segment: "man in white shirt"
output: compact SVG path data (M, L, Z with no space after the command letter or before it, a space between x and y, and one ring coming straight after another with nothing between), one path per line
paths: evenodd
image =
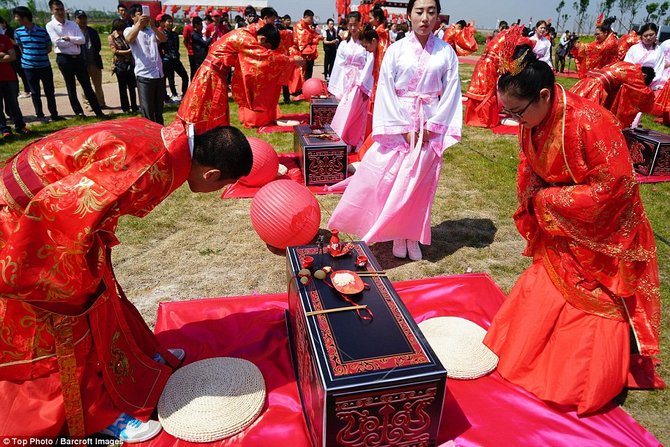
M136 77L137 85L140 101L140 109L144 117L159 124L163 125L163 107L165 91L162 62L158 47L158 42L165 42L167 38L163 32L157 29L151 17L147 14L143 14L142 5L134 4L128 9L133 22L133 26L124 30L124 36L131 49L135 64L134 72Z
M64 78L70 103L74 113L78 116L85 116L83 109L77 97L75 78L79 82L90 105L97 117L101 118L105 117L90 82L89 76L81 52L81 47L86 41L77 23L65 19L65 9L61 0L49 0L49 6L53 15L51 21L46 24L46 29L54 45L54 50L56 54L56 62Z

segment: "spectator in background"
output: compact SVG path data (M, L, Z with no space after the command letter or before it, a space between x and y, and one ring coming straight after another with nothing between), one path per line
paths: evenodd
M254 7L250 5L248 5L245 9L244 14L245 18L245 22L244 26L247 26L254 23L258 22L259 18Z
M199 16L193 19L192 47L193 51L193 64L192 69L193 73L196 73L198 69L205 59L207 55L211 41L211 40L203 36L203 21Z
M336 28L335 28L333 19L329 18L327 21L327 26L323 33L324 65L324 74L326 82L329 80L335 60L339 41Z
M438 28L434 33L437 38L439 39L443 39L444 34L446 30L448 27L448 20L444 19L440 19L440 24Z
M167 79L171 93L171 97L172 101L178 101L185 95L189 82L189 77L184 66L180 60L179 45L179 35L174 29L174 22L172 16L164 14L161 21L161 27L167 40L159 45L161 52L164 74ZM177 93L175 82L175 73L181 77L181 97Z
M208 25L205 31L205 37L209 38L213 42L224 36L229 30L227 24L222 22L222 13L218 10L214 10L211 14L213 21L212 23Z
M51 39L45 29L34 24L32 20L32 13L26 6L15 7L13 11L15 21L20 25L15 31L15 39L22 51L21 62L31 93L31 97L37 118L44 121L45 117L42 106L40 86L40 82L42 83L52 121L64 120L59 115L56 104L53 77L53 73L48 55L52 49Z
M235 22L235 29L238 29L246 26L246 22L244 18L242 16L238 15L237 15L234 20Z
M123 21L126 25L126 27L130 27L133 26L133 21L125 5L121 3L120 2L117 6L117 13L119 17L119 19Z
M404 38L407 32L409 32L409 28L408 27L405 23L402 23L398 25L398 31L396 35L396 39L395 40L397 41Z
M82 56L82 47L85 43L85 39L78 25L71 21L66 19L64 4L59 0L50 0L49 5L54 18L46 24L46 29L55 47L56 61L65 81L69 101L74 112L78 116L84 116L84 111L77 97L76 80L80 84L92 110L98 118L105 118L96 95L91 85L88 72Z
M185 48L186 48L189 61L190 70L190 74L189 78L192 79L195 73L194 63L193 59L192 36L193 30L194 28L193 23L193 19L199 17L197 12L191 12L189 16L191 23L186 24L183 30L182 35L184 43Z
M77 10L74 15L76 22L85 38L85 42L82 47L82 56L99 104L101 108L108 108L105 101L102 85L102 75L103 63L100 53L102 46L98 32L93 28L88 26L87 15L83 10ZM84 99L86 104L88 102Z
M17 134L26 134L30 132L25 128L25 123L18 102L18 80L15 72L11 64L16 58L16 54L14 48L14 44L10 38L5 35L0 35L0 132L3 138L11 136L11 131L7 124L4 112L5 109L14 123Z
M126 21L121 19L115 19L112 24L112 32L108 37L108 43L113 56L113 73L117 76L119 95L122 109L124 113L135 112L139 110L137 105L136 96L136 81L134 71L134 59L130 47L124 37L123 32L127 28Z
M144 117L159 124L164 125L163 114L164 90L163 67L157 43L166 41L165 34L156 28L151 17L142 14L142 6L136 3L130 7L130 14L134 22L133 26L124 30L124 36L131 49L135 64L134 71L136 78L140 101L140 109Z
M14 30L3 17L0 17L0 35L6 35L13 43L16 56L15 60L11 62L12 66L17 74L21 79L23 84L23 93L19 94L18 98L26 98L30 97L30 92L26 78L21 65L21 52L19 47L16 43L14 36Z
M292 31L293 31L293 27L291 26L291 22L292 20L290 15L287 14L282 17L281 22L285 29Z
M294 28L294 41L306 62L304 72L304 80L308 80L312 77L314 64L318 56L318 52L317 47L320 37L314 29L314 12L306 8L301 21L297 22Z
M398 26L396 23L392 23L390 26L389 31L389 39L391 43L395 42L397 38L398 30Z

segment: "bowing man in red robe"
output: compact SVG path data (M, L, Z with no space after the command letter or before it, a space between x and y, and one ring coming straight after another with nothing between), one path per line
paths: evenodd
M31 143L4 164L0 178L0 304L0 388L4 408L0 413L1 435L52 438L62 435L78 438L103 430L124 440L141 441L147 437L129 439L123 427L135 418L147 421L154 409L166 382L179 361L159 343L134 306L126 298L112 271L111 248L119 243L114 234L121 215L144 216L185 182L193 192L213 192L251 172L252 156L248 141L238 129L220 126L190 138L180 120L166 128L140 117L69 128Z
M177 116L186 123L194 123L198 133L219 125L227 125L231 122L228 104L228 73L234 68L232 91L234 99L240 107L240 119L246 127L253 127L270 123L276 115L276 104L269 106L264 102L269 100L267 95L257 94L257 90L281 81L289 73L293 63L302 64L302 58L285 55L273 50L279 47L280 37L274 25L264 25L257 29L251 26L231 31L212 45L206 58L196 74L188 91L181 103Z
M638 112L650 113L653 108L655 96L653 90L649 87L655 75L653 68L649 67L640 67L639 65L626 62L616 62L605 67L588 71L585 76L570 89L571 92L605 107L613 113L624 127L630 126Z
M645 213L627 145L615 117L602 107L564 90L555 80L552 69L536 57L527 45L516 49L514 66L497 81L501 100L508 112L520 122L520 146L517 186L519 205L514 217L519 232L528 241L524 254L534 259L531 266L524 271L493 320L484 341L499 357L498 371L502 376L546 401L575 408L580 415L596 412L610 402L626 387L664 387L655 370L659 349L660 303L659 275L654 234Z
M443 36L443 40L452 46L458 56L467 56L477 51L478 45L475 39L476 30L474 25L467 23L463 20L460 20L446 30Z

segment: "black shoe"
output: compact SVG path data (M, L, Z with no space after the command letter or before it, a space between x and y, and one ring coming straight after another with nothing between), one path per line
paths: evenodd
M16 129L15 133L19 135L25 135L30 133L30 131L25 127L24 127L20 129Z
M75 116L80 118L84 118L87 116L82 112L78 112L74 114L76 115Z
M64 121L67 119L61 116L52 116L51 119L51 121L55 122L58 121Z

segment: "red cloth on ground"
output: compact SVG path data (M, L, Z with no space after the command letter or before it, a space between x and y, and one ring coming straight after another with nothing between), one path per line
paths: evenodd
M264 375L268 393L267 402L258 420L240 434L213 444L217 446L255 446L271 444L295 447L310 446L292 366L284 313L287 308L286 294L222 298L160 304L155 332L160 341L169 346L179 346L187 349L186 363L218 356L242 357L256 364ZM440 446L452 438L459 447L472 447L486 445L541 445L564 446L583 445L586 439L589 446L660 446L659 442L623 410L612 404L598 414L580 419L573 411L552 409L529 393L503 379L495 372L487 376L471 381L448 379L439 440ZM461 316L487 328L505 296L486 274L469 274L400 282L393 284L417 322L440 316ZM157 438L142 445L163 447L170 445L183 447L194 445L162 432Z
M300 153L279 153L279 163L287 167L288 171L286 175L276 178L279 179L290 179L304 185L304 179L300 165ZM223 190L222 199L237 198L252 198L263 186L249 186L236 182ZM309 186L308 189L313 193L318 195L342 193L344 189L335 191L326 189L324 186ZM349 164L359 160L358 154L349 154L348 159Z
M286 133L294 131L293 126L280 126L275 123L268 125L262 126L257 128L257 133L269 133L286 132ZM309 114L307 113L288 114L286 115L279 113L278 120L291 120L298 121L302 124L307 124L309 121Z

